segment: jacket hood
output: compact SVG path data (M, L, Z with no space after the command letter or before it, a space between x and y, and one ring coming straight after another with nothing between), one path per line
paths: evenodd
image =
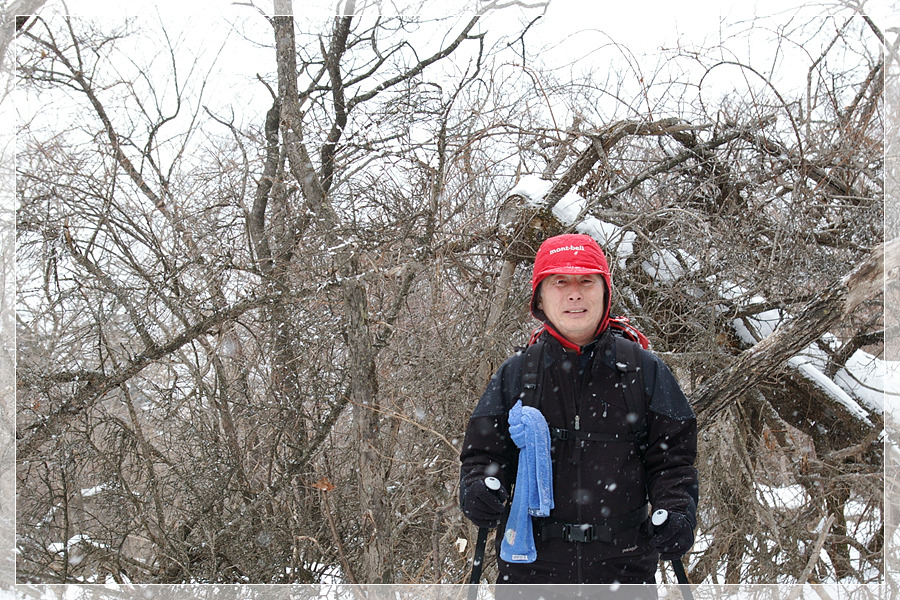
M562 336L556 332L546 315L537 306L540 285L547 276L555 274L600 274L606 287L606 300L604 310L596 333L600 334L608 328L612 289L610 272L605 254L597 243L591 236L583 234L564 234L549 238L542 243L536 255L532 277L531 314L538 320L544 323L556 338L562 340ZM575 346L570 341L569 345Z

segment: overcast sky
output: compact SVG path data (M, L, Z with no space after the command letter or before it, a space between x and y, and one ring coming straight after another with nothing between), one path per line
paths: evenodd
M846 3L863 4L876 20L885 23L896 10L900 0L830 0L819 2L804 0L633 0L614 2L604 2L592 0L549 0L542 22L536 26L541 35L558 36L560 40L573 35L585 36L592 30L602 31L620 43L626 43L637 53L653 51L661 45L671 45L678 41L692 43L716 40L721 23L748 22L758 16L780 16L787 20L798 7L819 8L825 13L830 7ZM187 15L236 15L254 12L253 8L227 0L134 0L128 3L117 0L70 0L66 4L69 13L85 15L162 15L176 20ZM357 7L377 5L386 13L401 11L409 12L411 7L419 13L436 16L469 11L474 2L467 0L357 0ZM294 0L294 13L329 15L339 0ZM64 12L60 0L50 0L44 11ZM271 10L273 0L251 0L265 11ZM522 0L525 4L537 6L540 0Z
M542 61L567 69L574 60L589 65L603 64L610 59L609 48L615 45L619 56L625 55L639 68L653 68L651 62L663 49L719 46L724 40L737 58L765 62L771 52L768 41L776 28L788 28L799 21L798 10L804 7L803 18L828 12L842 4L842 0L815 2L800 0L632 0L612 2L589 0L550 0L545 9L531 8L526 16L514 17L520 11L505 9L484 19L484 26L490 28L518 27L535 15L545 13L528 31L529 51L540 52ZM71 14L112 17L137 16L162 19L169 26L189 22L192 36L203 26L213 27L224 20L265 23L255 8L228 0L132 0L70 0L64 4L59 0L50 0L43 10L44 14L67 11ZM470 0L356 0L357 7L378 6L386 13L401 11L436 16L467 12L474 3ZM299 21L307 15L319 22L333 12L340 0L294 0L294 12ZM887 28L889 16L900 0L862 1L883 28ZM805 72L802 48L793 48L798 54L796 58L787 57L785 67L792 65ZM263 10L270 11L274 0L251 0ZM536 7L540 0L521 0Z

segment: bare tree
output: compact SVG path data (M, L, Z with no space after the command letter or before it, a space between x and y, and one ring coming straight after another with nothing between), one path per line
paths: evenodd
M253 82L270 100L256 115L216 108L205 95L209 79L199 61L185 71L174 33L160 31L156 42L174 68L162 77L126 54L133 32L128 22L112 30L79 18L35 18L20 35L19 69L24 93L43 94L49 108L20 122L16 220L19 231L17 454L17 524L19 581L264 582L454 583L464 581L473 530L456 508L459 435L489 375L533 327L527 309L529 263L544 237L577 228L598 234L615 266L615 311L630 315L688 389L703 424L701 540L689 561L694 582L880 581L883 570L881 412L846 387L856 413L820 383L846 378L859 357L881 354L882 298L873 289L882 238L884 67L876 25L837 9L782 34L781 42L820 48L803 89L783 90L763 67L723 57L723 48L677 49L660 56L660 70L640 80L625 71L564 78L537 63L530 31L543 7L479 5L466 18L439 20L377 14L370 6L347 2L324 24L309 25L281 0L263 22L273 62ZM749 89L711 98L705 83L724 68L745 73ZM494 9L522 20L505 38L481 26ZM773 490L791 490L798 498L787 504Z
M243 132L230 121L206 110L177 76L169 83L177 98L172 108L148 76L106 81L104 54L125 32L104 33L79 20L39 21L24 34L30 49L19 70L34 87L71 88L89 109L81 132L48 140L34 126L20 165L20 259L35 269L21 293L25 315L18 331L21 357L18 447L20 483L36 490L19 508L19 523L37 527L22 543L29 557L19 572L25 579L79 579L87 573L154 581L314 581L340 557L349 580L387 582L415 576L395 550L424 533L394 528L393 479L418 470L396 454L408 400L388 401L376 372L395 368L378 357L388 347L418 275L436 256L464 202L443 206L444 187L468 140L485 133L471 130L471 112L455 108L455 98L478 82L484 44L474 16L437 51L419 58L410 43L384 34L420 26L406 18L336 16L328 44L297 45L287 5L271 18L277 59L273 103L258 132ZM471 64L447 95L421 75L464 45L471 47ZM69 571L69 541L94 548L124 547L123 555L79 562L83 569ZM426 422L417 430L429 448L440 439L439 461L446 476L454 447ZM104 90L120 86L136 112L121 120L107 108ZM193 136L218 125L225 133L206 156L194 154ZM448 515L454 490L441 486L433 490L442 515L460 525L459 515ZM438 141L410 144L406 124L411 116ZM44 525L39 516L59 498L78 498ZM186 113L195 128L168 139L169 123ZM433 557L434 577L442 578L445 557ZM44 324L53 322L67 334L45 336ZM257 140L263 150L260 161L248 159ZM91 168L97 141L103 170ZM153 105L138 94L147 88L159 100ZM371 166L373 154L381 155L384 164ZM57 366L42 374L50 356ZM325 524L331 510L341 518Z

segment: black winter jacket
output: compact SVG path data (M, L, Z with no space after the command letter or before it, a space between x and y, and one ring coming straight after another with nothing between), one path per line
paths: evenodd
M639 350L645 400L646 444L575 439L576 419L582 432L626 435L633 432L634 415L628 414L613 334L607 331L577 354L566 349L546 331L541 337L544 364L538 406L551 428L570 431L568 439L554 439L551 446L555 506L547 522L569 524L622 523L624 515L634 515L649 501L653 508L685 514L695 526L698 486L694 462L696 454L696 421L689 404L669 369L651 351ZM533 519L538 560L529 564L500 563L499 583L653 583L658 559L645 525L631 525L604 541L576 542L554 537L542 539L543 522ZM520 352L507 360L493 376L469 421L461 454L460 502L471 482L494 474L508 491L512 489L516 475L518 450L508 434L508 411L520 396L524 356ZM498 531L505 531L507 509ZM502 535L497 536L498 557Z

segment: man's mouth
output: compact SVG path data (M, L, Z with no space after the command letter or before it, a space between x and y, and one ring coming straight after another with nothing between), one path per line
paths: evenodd
M576 309L572 310L568 310L564 312L571 314L578 314L587 312L586 309Z

